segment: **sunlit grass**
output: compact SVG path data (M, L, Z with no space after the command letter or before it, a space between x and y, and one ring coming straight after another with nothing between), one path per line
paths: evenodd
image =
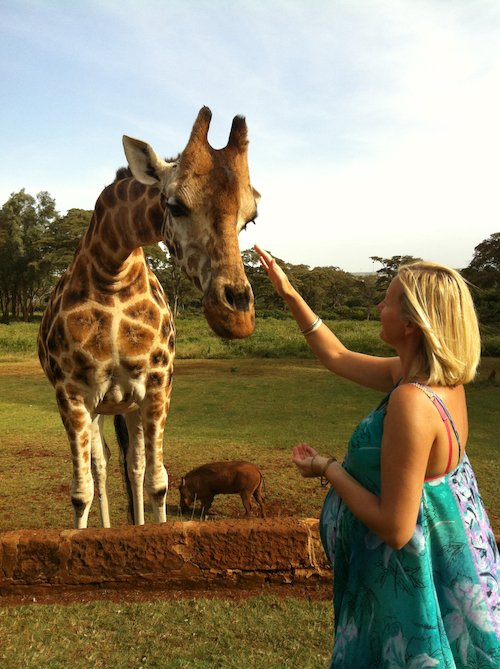
M0 609L0 665L5 669L101 669L132 669L146 667L150 669L179 668L194 669L241 669L246 666L255 669L282 669L289 666L310 669L326 666L330 654L332 641L332 615L330 602L312 602L290 598L283 600L261 595L241 602L202 599L194 600L154 601L144 604L119 604L108 602L62 606L48 605Z
M178 517L178 480L190 469L206 462L221 459L246 459L256 463L265 475L266 501L272 515L318 517L324 493L317 483L298 477L290 458L291 446L300 441L308 441L319 449L342 458L350 435L356 424L381 398L380 394L354 385L330 374L315 361L307 359L242 359L238 360L179 360L176 364L172 402L165 437L165 460L169 474L168 512L171 519ZM16 363L0 362L0 476L3 483L0 492L0 528L5 529L72 526L72 517L69 499L71 468L68 443L56 408L53 390L33 358ZM469 452L496 531L500 531L498 479L500 474L498 434L499 427L500 383L486 380L497 359L484 360L480 378L467 389L470 414ZM112 423L108 418L106 433L112 452L109 478L112 524L126 523L126 505ZM217 516L242 515L243 509L239 497L217 496L213 508ZM90 516L90 526L99 524L95 503Z

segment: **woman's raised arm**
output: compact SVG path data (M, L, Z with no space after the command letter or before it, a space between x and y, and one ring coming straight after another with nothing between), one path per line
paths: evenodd
M351 351L345 347L329 328L322 322L292 285L284 271L280 268L271 254L256 245L253 247L259 255L261 264L277 292L284 300L297 323L309 346L320 362L329 370L343 377L365 386L385 392L391 390L400 375L400 366L399 357L384 358Z

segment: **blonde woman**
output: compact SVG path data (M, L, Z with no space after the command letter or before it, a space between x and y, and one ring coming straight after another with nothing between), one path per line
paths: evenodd
M309 308L270 254L255 246L270 281L287 304L310 348L327 369L345 378L387 394L385 398L354 430L343 465L304 443L293 448L293 460L303 477L324 476L331 485L321 513L320 529L324 547L334 566L334 598L335 640L330 667L358 669L428 667L469 669L500 668L500 556L466 451L468 432L466 399L463 385L474 378L480 357L479 329L470 291L458 272L436 263L419 262L401 267L379 306L382 339L395 350L396 357L382 358L349 351Z

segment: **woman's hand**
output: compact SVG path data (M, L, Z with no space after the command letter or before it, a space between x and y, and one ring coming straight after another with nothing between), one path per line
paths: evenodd
M319 461L321 458L315 449L305 443L302 443L295 446L292 451L292 459L298 470L301 475L306 478L319 476L319 473L313 465L319 466Z
M258 253L261 264L279 295L284 298L289 291L290 291L291 285L288 278L283 270L279 266L271 254L261 248L256 244L253 249Z

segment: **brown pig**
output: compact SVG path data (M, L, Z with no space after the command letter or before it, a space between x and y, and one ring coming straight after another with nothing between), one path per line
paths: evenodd
M182 478L179 487L181 511L185 512L192 509L197 500L201 503L201 514L207 514L216 494L240 494L245 510L245 516L249 517L251 510L251 500L252 494L259 505L262 517L265 517L261 488L263 480L262 474L254 464L243 461L224 461L208 463L191 470Z

